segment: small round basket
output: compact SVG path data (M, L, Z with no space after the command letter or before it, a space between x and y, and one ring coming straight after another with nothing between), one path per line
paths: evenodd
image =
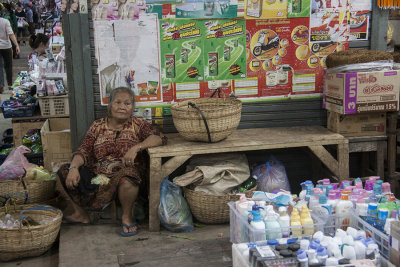
M39 203L47 201L55 197L55 187L56 183L55 180L47 181L27 180L18 180L14 180L0 181L0 197L11 197L17 201L17 204L28 204Z
M240 196L234 194L230 194L212 195L201 192L195 191L186 187L183 188L184 195L188 203L192 213L195 218L199 221L206 224L218 224L225 223L229 222L230 218L230 212L228 204L230 202L239 200ZM255 187L245 192L246 197L250 198L257 187Z
M241 118L242 102L239 100L231 98L205 98L203 99L199 99L180 102L171 106L171 111L174 124L179 133L185 139L190 141L217 142L223 140L233 132L238 126ZM209 136L206 125L207 124L209 131Z
M38 222L45 220L49 222L46 224L31 226L22 226L17 228L5 229L0 229L0 261L9 261L15 259L40 255L46 252L52 246L56 239L60 229L62 218L62 214L61 210L49 206L41 205L21 205L13 206L11 205L8 212L10 214L14 217L20 218L21 211L24 211L22 216L29 217ZM0 217L4 217L6 213L6 207L2 207L0 210Z

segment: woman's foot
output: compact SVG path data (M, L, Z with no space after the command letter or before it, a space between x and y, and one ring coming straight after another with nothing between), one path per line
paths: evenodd
M73 214L66 216L63 217L63 222L66 223L72 223L70 224L76 223L89 224L90 222L89 216L86 213L85 215L78 213L73 213Z
M121 219L122 223L122 226L121 235L126 236L130 236L136 234L138 230L136 223L132 221L132 220L131 216L125 216L123 215Z

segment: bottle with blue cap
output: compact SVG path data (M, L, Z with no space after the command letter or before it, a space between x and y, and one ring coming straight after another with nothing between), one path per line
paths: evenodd
M302 188L302 190L299 195L300 200L301 199L305 199L305 197L307 192L307 188L313 188L313 182L308 180L300 184Z
M374 225L375 224L377 219L378 205L375 203L369 203L368 206L367 217L365 219L366 222L372 225Z
M326 261L328 257L327 249L325 247L321 246L317 249L317 258L319 262L323 265L325 265Z
M256 229L261 231L256 231L259 232L265 233L265 225L263 221L259 210L264 208L257 206L259 205L253 205L252 211L250 211L253 217L251 222L250 225ZM256 234L255 241L260 241L265 240L265 235L263 234L259 234L261 235Z
M389 211L386 209L379 209L378 212L378 218L374 226L374 227L383 232L384 230L384 226L386 222L387 216L388 218Z
M308 257L306 251L302 249L299 249L297 252L297 258L300 263L300 266L303 267L308 267Z

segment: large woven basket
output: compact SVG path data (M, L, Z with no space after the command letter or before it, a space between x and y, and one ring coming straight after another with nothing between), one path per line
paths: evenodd
M10 197L15 198L18 204L31 203L37 203L44 202L51 199L55 197L55 181L47 181L25 180L24 182L21 180L10 180L6 181L0 181L0 197ZM25 182L26 187L23 186ZM25 202L26 197L27 197L27 201Z
M230 212L228 204L230 202L239 200L240 196L233 194L210 195L203 192L195 191L190 189L184 186L183 188L184 195L188 203L192 213L195 218L199 221L206 224L216 224L225 223L229 222L230 216ZM250 198L256 188L255 187L250 190L245 192L246 197Z
M9 213L14 217L20 216L20 211L25 210L23 216L29 216L37 222L44 220L48 220L51 221L47 224L32 226L23 226L19 228L5 229L0 229L0 261L6 261L26 257L38 256L50 249L56 239L60 229L62 218L62 212L58 209L47 206L40 205L40 207L48 207L53 209L37 210L26 210L26 209L39 207L39 205L17 205L15 210L12 204L9 208ZM0 217L5 216L5 206L0 209Z
M242 103L240 100L229 98L230 99L220 98L206 98L202 99L198 99L180 102L171 106L171 111L174 124L179 133L183 136L184 139L192 141L217 142L224 139L228 136L238 127L241 117ZM204 115L206 121L210 132L210 141L209 139L204 120L198 110L188 103L194 104Z

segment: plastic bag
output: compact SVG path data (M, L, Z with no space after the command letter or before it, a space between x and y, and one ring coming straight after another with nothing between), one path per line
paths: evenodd
M192 215L189 207L187 203L185 198L183 197L181 188L169 181L167 176L161 183L160 204L158 210L159 215L161 224L168 230L174 232L189 232L193 230L193 226Z
M26 180L30 180L45 181L52 180L51 174L45 169L44 170L43 166L39 166L41 167L35 167L27 169Z
M0 167L0 181L9 180L17 180L19 176L24 175L25 171L31 168L37 167L37 165L29 163L27 159L24 155L24 153L31 153L31 150L26 147L22 145L13 150Z
M257 190L273 193L276 190L282 189L290 192L290 186L285 169L284 164L273 157L270 157L268 161L264 164L258 166L253 169L252 176L257 176Z

